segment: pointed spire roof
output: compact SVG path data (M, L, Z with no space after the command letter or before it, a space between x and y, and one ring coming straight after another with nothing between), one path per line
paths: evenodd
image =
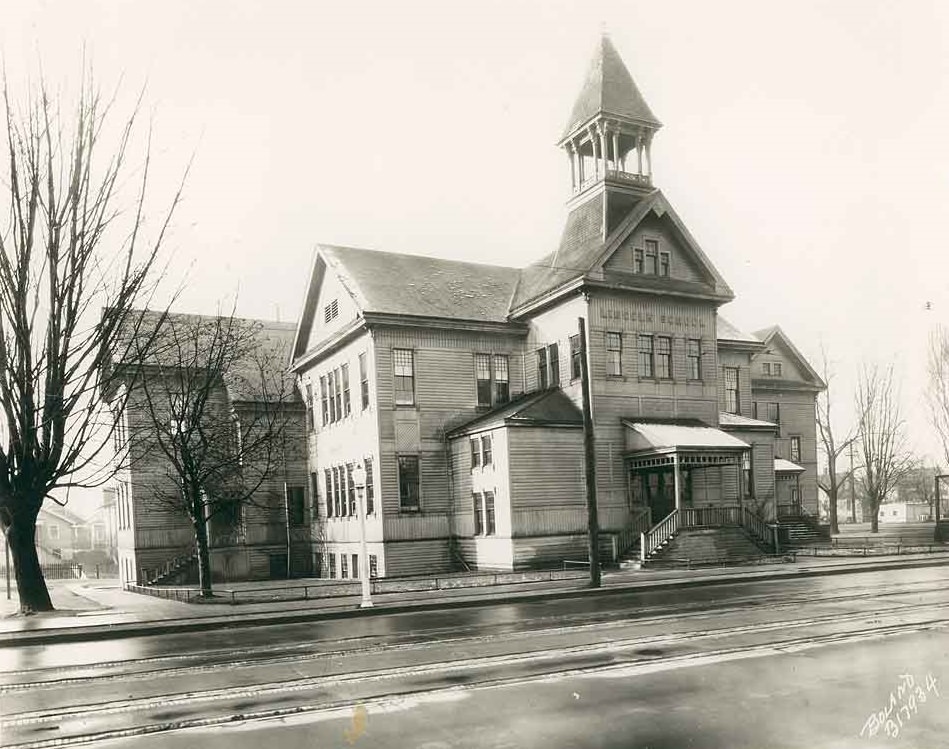
M651 111L608 35L603 34L591 64L582 90L575 103L563 137L567 137L578 127L601 113L639 122L657 129L662 124Z

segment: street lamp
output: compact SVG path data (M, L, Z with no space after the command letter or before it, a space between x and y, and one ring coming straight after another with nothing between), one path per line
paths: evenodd
M353 472L353 480L357 494L360 531L360 567L359 574L362 591L362 599L360 604L362 608L372 607L370 572L368 557L366 537L366 518L365 495L367 473L361 460L355 464Z

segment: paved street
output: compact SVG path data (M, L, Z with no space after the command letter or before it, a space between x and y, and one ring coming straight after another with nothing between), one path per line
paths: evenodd
M111 746L214 747L254 746L507 747L756 747L939 746L949 722L943 679L949 680L946 627L949 617L949 568L931 567L578 598L514 603L233 630L0 649L0 742L5 746L54 746L93 739ZM896 702L890 712L891 725L867 720L888 706L892 691Z

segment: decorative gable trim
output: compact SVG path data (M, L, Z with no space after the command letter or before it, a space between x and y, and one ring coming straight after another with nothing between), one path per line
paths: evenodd
M819 390L826 390L826 385L820 376L780 327L776 325L755 333L762 341L765 347L770 346L774 340L778 339L800 368L812 380L812 386ZM777 387L775 380L759 380L754 381L766 387L769 383ZM782 381L784 389L792 385L789 381ZM802 383L795 383L800 387Z

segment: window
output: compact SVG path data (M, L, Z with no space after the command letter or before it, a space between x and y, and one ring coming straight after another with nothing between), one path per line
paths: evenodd
M475 359L476 378L477 388L477 405L483 407L490 407L492 398L491 369L491 356L488 354L476 354Z
M553 343L548 346L550 381L550 386L560 386L559 351L558 344Z
M764 362L762 366L764 375L769 376L771 375L771 363L769 362Z
M641 274L644 272L644 254L642 249L636 248L634 251L634 273Z
M317 518L319 505L319 476L318 472L310 472L310 479L311 504L313 519Z
M767 420L772 422L776 424L780 423L780 403L767 403Z
M346 468L347 474L348 499L349 509L349 515L354 517L358 515L356 491L353 476L353 464L347 464Z
M337 576L337 564L336 555L333 553L328 554L329 568L329 577L335 579Z
M343 401L343 414L346 416L350 415L351 411L351 402L349 380L349 369L348 364L343 364L340 370L342 383Z
M344 415L343 411L342 396L342 380L340 371L338 369L334 371L334 389L335 417L334 421L342 419Z
M701 368L701 339L687 339L687 356L688 378L692 380L700 380L702 375Z
M773 376L778 377L782 377L782 362L773 362L772 365L772 372Z
M746 451L742 453L742 477L744 493L746 497L754 497L753 453L753 447L751 451Z
M418 456L399 456L398 462L400 505L401 509L407 511L418 511L420 507L419 464Z
M332 467L333 493L333 498L334 516L339 517L343 515L342 497L341 488L341 470L337 467Z
M569 338L570 350L571 372L571 379L574 380L581 378L582 374L581 349L581 341L579 335L574 335Z
M734 414L740 413L739 382L739 370L735 367L724 367L725 408L726 412Z
M752 405L752 416L754 419L758 419L759 415L758 402L753 402Z
M656 344L656 377L663 379L670 379L672 376L672 366L671 359L672 341L670 337L664 336L657 336L655 340Z
M615 332L606 332L606 345L607 353L606 368L608 376L621 376L622 372L621 358L622 350L622 337L621 333Z
M348 556L344 553L340 553L340 577L344 579L348 578Z
M325 487L326 516L330 517L334 516L333 495L333 486L331 470L329 469L324 469Z
M485 467L492 464L492 439L490 434L481 436L482 463Z
M483 496L479 493L473 493L474 531L474 535L478 536L482 535L484 531L483 516Z
M638 337L639 371L639 376L642 377L650 378L655 376L654 368L653 349L653 335L641 334Z
M374 494L373 467L371 458L364 459L364 466L366 473L366 482L365 493L366 503L366 514L370 515L374 514Z
M285 488L289 523L293 527L297 527L305 525L305 490L304 486L293 486L287 485Z
M338 416L337 404L335 396L336 380L336 375L335 370L327 374L328 399L329 403L329 419L330 423L336 423Z
M657 275L658 249L658 240L647 240L644 241L645 249L645 273L651 275Z
M395 404L400 405L414 405L414 351L406 349L393 349L393 361L395 385Z
M338 300L334 299L324 307L324 322L328 323L339 315Z
M320 377L321 404L322 418L322 425L324 426L329 423L329 408L327 382L327 378L325 375Z
M790 439L790 461L796 463L800 463L801 459L801 438L798 436L792 436Z
M493 358L494 364L494 400L496 405L508 402L510 398L509 377L509 360L507 355L497 354Z
M485 526L484 530L486 536L494 535L496 531L494 499L494 493L487 490L484 494L485 520Z
M308 432L313 429L313 389L311 383L307 382L305 386L306 422L306 428Z
M548 371L547 352L546 348L541 348L536 351L537 361L538 383L538 388L542 390L548 388L549 384Z
M361 407L364 411L369 405L369 385L366 353L364 352L359 354L358 358L359 366L361 401Z
M47 527L48 529L48 537L51 539L58 540L60 537L60 528L56 525L52 524Z
M370 554L369 557L369 574L370 578L374 578L378 577L378 561L377 556Z
M471 437L470 442L471 464L472 470L475 468L480 467L481 463L480 443L478 437Z
M358 554L352 554L351 560L352 564L352 579L359 579L359 559Z
M667 278L670 274L670 252L659 252L659 275Z

